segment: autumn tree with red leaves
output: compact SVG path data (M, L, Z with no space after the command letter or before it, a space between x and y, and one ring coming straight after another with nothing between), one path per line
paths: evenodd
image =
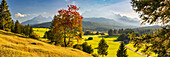
M51 35L51 39L53 42L53 39L55 43L56 41L54 40L60 39L62 40L63 38L64 47L68 47L66 46L70 44L70 39L72 38L76 38L78 40L82 39L79 37L80 32L82 35L82 23L83 17L78 13L80 12L76 12L80 9L75 5L68 5L68 9L67 10L63 9L59 10L58 12L59 14L57 16L55 15L51 25L51 32L53 32L53 35ZM68 42L67 40L68 37Z

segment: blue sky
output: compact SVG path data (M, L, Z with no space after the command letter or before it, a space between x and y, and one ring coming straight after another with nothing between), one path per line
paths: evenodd
M120 14L120 15L129 17L133 18L137 18L138 16L132 9L131 7L130 0L7 0L9 7L10 10L12 14L12 18L16 20L17 19L21 21L22 22L30 19L36 16L41 15L47 17L51 16L52 17L56 14L59 9L67 9L67 5L73 4L78 6L79 8L80 6L80 11L79 11L85 18L92 17L103 17L113 19L115 14Z

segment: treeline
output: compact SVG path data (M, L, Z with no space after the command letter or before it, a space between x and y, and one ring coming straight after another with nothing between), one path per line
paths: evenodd
M33 29L32 28L29 24L24 26L25 25L20 24L18 20L16 20L15 24L13 20L12 20L10 11L8 9L9 5L8 7L6 0L2 0L1 4L0 5L0 29L4 30L5 31L9 31L20 34L24 34L25 36L30 37L36 39L38 39L39 41L40 37L39 36L34 33L33 34Z
M85 31L84 35L105 35L105 33L101 32L101 33L98 31L95 33L88 30L86 31Z

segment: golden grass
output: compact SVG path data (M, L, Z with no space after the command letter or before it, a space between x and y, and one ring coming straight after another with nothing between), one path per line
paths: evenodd
M23 36L18 34L13 33L0 30L0 57L92 57L92 56L86 53L76 49L70 48L66 48L53 45L48 44L40 41L28 38L23 38Z

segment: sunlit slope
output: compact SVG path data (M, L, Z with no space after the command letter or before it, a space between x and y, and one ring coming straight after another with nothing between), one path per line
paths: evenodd
M86 53L76 49L70 48L59 47L57 46L51 45L37 40L26 38L25 39L22 35L18 35L10 32L7 32L0 30L0 57L92 57L92 56Z

